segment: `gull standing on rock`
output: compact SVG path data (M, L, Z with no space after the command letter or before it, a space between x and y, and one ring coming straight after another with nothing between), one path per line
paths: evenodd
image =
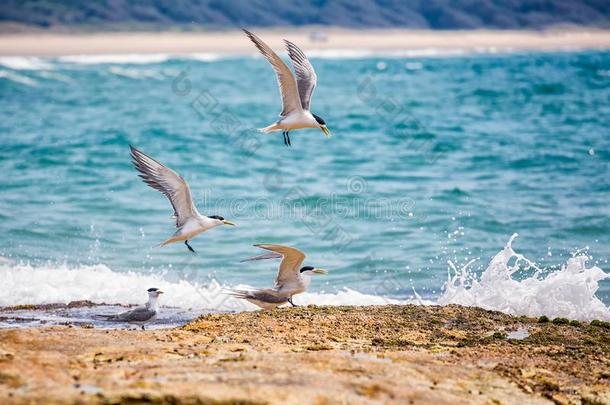
M285 146L291 146L289 134L291 130L306 128L318 128L328 137L332 136L324 120L310 111L311 98L317 83L317 77L313 67L301 49L291 42L284 39L296 75L296 79L292 72L278 55L256 35L244 29L246 34L272 66L276 74L282 100L282 111L280 115L280 120L258 131L268 133L282 130Z
M114 315L94 315L94 319L107 321L122 322L141 325L142 330L145 330L144 324L149 322L155 319L158 313L158 297L164 292L156 288L148 288L148 302L142 307L138 307L132 310Z
M267 289L241 290L234 289L226 291L228 294L238 298L244 299L266 310L273 309L282 304L289 303L293 306L297 306L292 302L292 297L297 294L304 292L310 284L310 276L316 274L327 274L326 270L309 266L301 267L306 255L298 249L286 246L270 244L259 244L254 246L271 251L271 253L267 253L243 260L242 262L248 261L278 258L282 258L275 281L274 287Z
M162 246L178 241L183 241L189 250L195 254L194 249L189 245L188 240L193 238L199 234L220 225L235 225L234 223L218 215L208 216L201 215L197 210L193 202L190 189L186 181L172 170L130 145L132 162L137 170L141 173L139 177L151 187L163 193L169 200L173 207L177 230L173 236L160 244Z

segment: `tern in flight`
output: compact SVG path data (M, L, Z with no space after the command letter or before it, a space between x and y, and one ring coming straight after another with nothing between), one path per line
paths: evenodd
M158 313L158 297L164 292L156 288L148 288L148 301L145 305L123 313L112 315L94 315L94 319L117 322L122 322L141 325L142 330L145 330L144 324L149 322L155 319Z
M234 223L218 215L207 216L201 215L197 210L193 202L190 188L184 179L172 170L130 145L132 161L135 167L141 174L139 175L146 184L164 194L169 200L173 207L177 230L173 236L160 244L162 246L178 241L183 241L189 250L194 253L196 252L187 241L203 232L220 225L235 225Z
M268 133L282 130L285 146L291 146L289 131L305 128L318 128L328 137L332 136L324 120L310 111L311 98L317 83L317 77L313 67L301 49L291 42L284 40L290 58L296 74L296 79L290 69L273 50L254 34L244 29L245 33L271 65L276 74L282 100L282 110L278 121L258 131Z
M305 254L298 249L286 246L270 244L259 244L255 246L272 252L248 258L241 262L267 259L282 258L275 281L274 287L267 289L241 290L228 290L227 293L238 298L244 299L266 310L273 309L282 304L289 303L293 306L297 306L292 302L292 297L297 294L304 292L310 284L310 276L318 274L327 274L326 270L309 266L301 266L305 258Z

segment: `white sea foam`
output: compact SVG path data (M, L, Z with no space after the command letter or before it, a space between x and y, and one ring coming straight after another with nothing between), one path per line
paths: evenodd
M504 249L493 258L484 272L478 277L468 269L469 264L449 275L442 294L436 303L441 305L456 304L481 307L514 315L561 317L582 320L602 319L610 321L610 309L595 295L601 280L610 278L610 274L595 266L586 267L587 256L580 254L570 258L561 269L547 274L526 258L512 250L513 235ZM162 301L164 305L179 308L212 311L241 311L258 309L253 304L235 299L223 293L226 287L214 282L203 285L186 281L167 281L162 275L131 272L117 272L104 265L70 267L65 265L34 266L16 263L0 257L0 307L27 304L65 303L77 300L90 300L97 303L130 305L141 303L144 299L144 289L156 286L167 292ZM416 300L402 300L381 296L365 294L349 288L344 288L336 293L320 292L306 292L295 297L295 303L302 305L314 304L325 305L433 304L434 302L422 300L415 292ZM514 274L528 267L533 275L517 279ZM235 288L250 288L246 284Z
M316 49L307 51L307 57L321 59L364 59L374 57L397 58L432 57L443 57L460 56L469 53L495 53L499 51L495 48L481 48L473 50L469 50L458 48L418 48L416 49L382 50L372 49Z
M316 293L306 292L294 297L294 303L309 305L307 304L326 305L352 305L356 306L373 305L404 304L410 303L413 304L418 303L413 300L400 300L387 297L365 294L349 288L344 288L343 290L333 294L327 293ZM426 304L432 304L432 302L426 302Z
M392 52L389 53L389 56L398 57L437 57L456 56L460 56L469 53L487 53L487 51L482 49L475 50L474 52L459 48L423 48L419 49L409 49Z
M161 53L154 53L150 54L103 54L81 55L70 55L57 58L60 62L89 65L92 64L145 64L162 63L170 59L170 55Z
M41 72L37 72L37 75L45 79L50 80L58 81L66 83L70 83L74 81L69 77L55 72L49 71L39 71Z
M109 68L109 72L115 75L125 77L136 79L159 78L162 76L158 72L150 69L141 69L125 68L117 66L113 66Z
M595 295L601 280L610 278L610 274L595 266L587 267L588 255L578 254L571 258L559 270L543 275L544 271L522 255L515 252L512 247L512 243L517 234L514 234L502 251L493 258L484 272L478 277L467 268L471 263L458 270L450 263L454 271L453 275L449 274L442 296L437 300L440 305L455 304L480 307L491 310L495 310L514 315L561 317L580 320L600 319L610 321L610 309ZM533 275L519 279L514 274L525 269L534 271Z
M62 56L54 58L12 56L0 57L0 65L15 70L53 70L56 66L56 62L81 65L114 64L119 65L137 64L141 65L162 63L172 60L193 60L207 62L212 62L239 57L240 55L197 52L199 53L177 54L157 53L143 54L135 53L83 54ZM481 47L474 49L448 48L426 48L389 50L369 49L344 49L340 48L330 49L313 49L306 52L310 58L337 60L362 59L374 57L397 58L436 57L445 57L458 56L470 53L488 53L511 52L510 48ZM241 56L255 56L259 58L259 54L249 54Z
M308 57L320 59L336 59L340 60L355 59L363 59L373 57L399 58L406 57L441 57L461 55L469 53L492 53L510 51L510 49L480 48L469 50L458 48L427 48L392 50L362 49L347 49L337 48L335 49L314 49L307 51ZM234 58L241 55L214 53L200 53L178 54L152 53L148 54L107 54L73 55L58 57L58 61L66 63L90 65L99 64L148 64L161 63L171 60L194 60L206 62L212 62ZM259 54L247 54L240 57L253 55L259 58ZM47 63L38 58L39 63Z
M370 57L375 55L374 51L365 49L314 49L307 51L308 58L327 59L362 59Z
M0 70L0 78L3 78L14 82L32 87L36 87L38 83L34 80L29 77L15 73L15 72Z
M54 67L49 62L37 57L5 56L7 57L0 57L0 65L1 65L14 70L36 70L51 69Z
M212 62L228 58L228 56L224 56L220 54L214 53L195 53L184 56L184 58L189 59L205 62Z
M163 305L188 309L196 309L218 311L238 311L258 309L254 305L242 300L235 299L223 293L225 288L216 282L204 286L186 281L170 282L158 275L129 272L115 272L104 265L82 266L72 268L64 265L58 266L36 266L0 261L0 279L2 283L0 290L0 306L8 306L32 304L65 303L78 300L88 300L99 303L130 305L141 303L145 298L145 289L152 287L160 288L166 293L163 298ZM370 305L399 304L408 302L394 299L364 294L347 288L335 293L318 293L308 292L295 297L295 302L301 305L315 304L320 305ZM236 288L250 288L245 285L241 285Z
M103 54L81 55L70 55L57 58L60 62L86 65L105 64L151 64L162 63L171 60L195 60L205 62L212 62L232 57L231 55L223 55L216 53L203 53L177 54L173 55L161 53L154 53L150 54Z
M99 303L137 304L141 302L144 290L150 287L156 287L168 290L168 297L172 305L188 308L198 304L197 300L192 298L198 296L197 287L186 282L170 283L155 275L140 274L129 272L114 272L105 265L82 266L71 268L65 265L53 266L33 266L25 264L0 263L0 276L3 284L0 290L0 306L8 306L30 304L65 303L76 300L89 300Z
M15 70L50 70L56 67L55 62L84 65L111 64L125 65L134 64L154 64L166 62L172 60L193 60L207 62L213 62L240 57L260 57L260 55L253 53L239 55L208 52L197 52L184 54L150 53L131 53L85 54L69 55L51 58L13 56L0 57L0 65ZM443 48L430 47L426 48L398 49L369 49L365 48L355 49L338 48L330 49L313 49L306 51L309 58L336 60L363 59L374 57L391 58L418 58L451 57L472 54L491 54L516 52L513 48L479 47L473 49L459 48ZM597 74L606 75L608 71L600 70Z

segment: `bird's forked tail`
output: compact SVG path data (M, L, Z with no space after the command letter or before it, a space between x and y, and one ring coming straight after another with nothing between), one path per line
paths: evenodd
M259 128L258 131L264 133L269 133L279 131L282 129L278 126L278 124L277 122L273 124L263 128Z
M95 314L94 316L93 314L93 319L107 321L116 320L118 316L114 315L109 315Z

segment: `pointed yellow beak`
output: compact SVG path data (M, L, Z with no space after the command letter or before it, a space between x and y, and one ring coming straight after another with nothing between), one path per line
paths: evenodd
M328 138L332 136L332 135L329 129L325 125L320 127L322 131L325 135Z
M157 294L164 294L164 292L160 290L157 290Z
M312 271L316 274L318 274L323 275L328 273L328 271L324 269L318 268L314 268Z
M236 224L228 220L223 220L223 223L226 225L236 226Z

